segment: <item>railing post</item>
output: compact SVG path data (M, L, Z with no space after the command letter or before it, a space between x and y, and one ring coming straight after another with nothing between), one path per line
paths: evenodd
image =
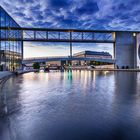
M83 31L82 33L82 42L84 38L84 36Z
M60 33L59 31L58 35L59 41L60 39Z
M46 31L46 38L48 41L48 31Z
M36 39L36 31L34 31L34 39Z

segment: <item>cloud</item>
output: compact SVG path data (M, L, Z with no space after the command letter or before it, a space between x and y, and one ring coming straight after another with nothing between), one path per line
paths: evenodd
M8 0L1 0L0 3L21 26L25 26L29 27L36 26L34 27L59 28L66 28L99 29L113 29L115 30L120 28L125 30L130 29L134 30L133 29L133 28L139 30L139 26L140 18L138 13L140 12L139 6L140 2L139 0L123 0L125 1L120 0L116 1L116 0L82 0L32 0L15 0L13 4L12 1Z
M91 15L92 15L97 12L99 11L99 9L97 3L98 2L92 1L88 1L80 7L75 10L77 14L81 16L86 15L90 16Z
M65 8L69 7L69 5L71 1L72 0L49 0L48 2L50 7L55 8L53 9L58 8Z

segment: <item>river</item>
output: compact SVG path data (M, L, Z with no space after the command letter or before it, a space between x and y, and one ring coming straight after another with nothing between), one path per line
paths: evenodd
M5 96L7 111L7 115L1 119L0 134L1 140L6 139L4 135L8 135L13 140L97 140L112 140L139 140L140 138L140 73L128 72L110 72L106 71L104 72L86 71L74 70L76 71L62 72L52 72L46 73L42 72L38 73L28 73L10 78L5 84L1 92Z

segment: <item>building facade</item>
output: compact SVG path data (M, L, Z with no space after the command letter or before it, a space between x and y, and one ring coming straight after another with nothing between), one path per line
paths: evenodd
M20 69L22 65L23 49L23 45L22 41L10 41L10 38L8 41L4 41L0 40L0 69L3 70L8 70L12 71L13 70ZM21 38L22 36L21 31L15 30L10 30L11 27L20 27L6 11L0 6L0 27L7 27L10 29L8 30L0 30L0 38L7 38L14 37Z
M107 52L103 52L89 51L81 51L83 52L76 53L72 56L77 57L81 57L94 58L99 58L108 59L112 59L112 55Z
M136 45L137 47L136 38L136 34L135 34L132 32L116 32L116 38L115 36L116 41L115 46L115 54L116 64L115 62L116 67L120 69L124 67L126 68L126 67L130 68L134 69L132 68L137 68L137 60L136 55L137 57Z
M137 53L136 58L136 64L137 68L140 68L140 33L138 33L136 37L136 55Z
M89 51L83 51L81 52L76 53L72 56L79 58L77 57L81 58L85 57L86 58L98 58L101 59L99 58L104 59L112 59L112 55L107 52L103 52ZM73 64L78 65L87 65L92 63L89 61L73 61Z

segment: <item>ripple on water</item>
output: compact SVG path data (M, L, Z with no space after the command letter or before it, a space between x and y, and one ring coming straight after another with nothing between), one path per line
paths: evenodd
M82 139L80 140L89 139L96 139L100 140L105 139L140 139L140 113L139 109L140 103L140 89L139 84L140 73L111 72L105 73L106 72L83 71L72 71L72 73L66 72L62 73L58 72L48 73L30 73L18 76L19 77L10 78L5 85L3 91L7 96L7 105L9 113L10 127L14 133L15 139L19 140L60 140L66 140Z

